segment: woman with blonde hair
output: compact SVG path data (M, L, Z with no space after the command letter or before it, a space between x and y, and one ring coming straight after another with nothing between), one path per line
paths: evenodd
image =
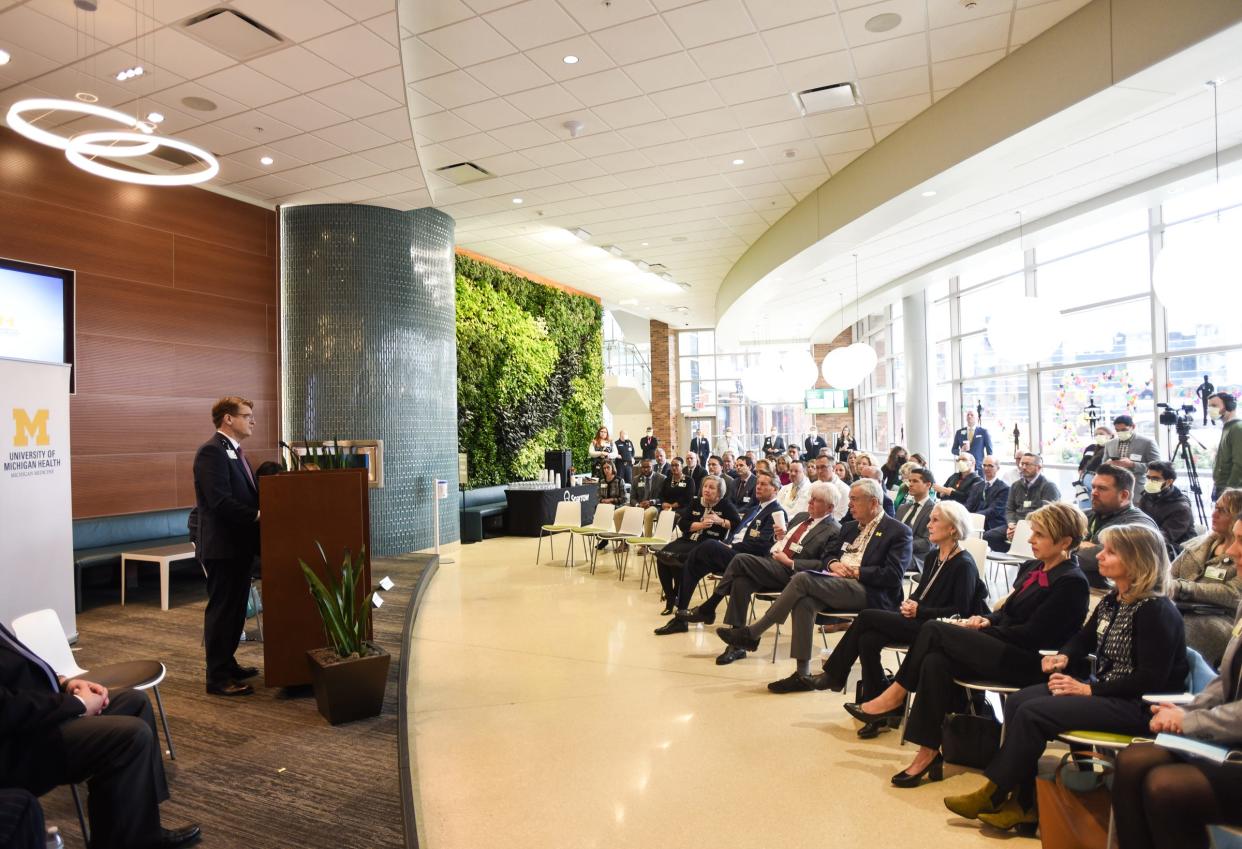
M1225 648L1233 634L1234 613L1242 599L1242 581L1238 573L1237 562L1227 553L1234 540L1233 527L1234 517L1242 513L1242 489L1228 488L1221 493L1215 504L1208 533L1186 543L1181 553L1173 562L1169 594L1184 616L1187 644L1201 653L1214 668L1219 667Z
M782 486L788 484L790 480L790 462L787 456L783 455L778 455L775 460L775 472Z
M1045 744L1067 730L1082 729L1136 736L1147 732L1150 712L1142 698L1144 693L1181 692L1189 671L1182 618L1164 593L1169 566L1164 539L1157 529L1139 525L1116 525L1100 531L1099 573L1113 582L1115 586L1100 602L1084 626L1055 655L1042 658L1042 670L1050 680L1024 688L1005 701L1004 743L985 771L987 782L973 793L945 798L946 808L963 817L976 818L1001 830L1036 823L1034 780Z
M943 778L942 726L945 715L964 706L966 697L954 678L982 680L1018 687L1032 685L1042 679L1040 650L1062 645L1080 628L1088 610L1089 586L1075 554L1087 531L1087 520L1079 509L1063 502L1053 502L1030 513L1032 559L1022 564L1012 592L996 611L955 621L930 621L921 628L892 685L868 703L845 705L846 711L863 723L900 719L907 694L915 694L903 737L921 746L910 765L890 779L898 787L916 787L926 774L933 781Z

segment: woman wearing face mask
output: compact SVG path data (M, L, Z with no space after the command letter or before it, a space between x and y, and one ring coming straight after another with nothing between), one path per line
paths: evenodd
M903 479L900 473L900 467L908 461L907 451L901 446L895 445L891 449L887 459L881 467L882 483L886 490L890 490L899 485Z
M1090 487L1088 475L1092 475L1103 460L1104 448L1114 435L1112 429L1104 425L1100 425L1095 430L1093 439L1084 449L1078 467L1079 480L1088 491Z
M942 498L961 503L969 513L979 512L985 489L985 484L982 478L976 473L974 456L967 452L961 452L955 464L955 473L946 480L945 485L933 485L933 490Z

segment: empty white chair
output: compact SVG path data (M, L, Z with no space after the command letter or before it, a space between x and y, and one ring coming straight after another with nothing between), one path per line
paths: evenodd
M962 549L970 553L975 562L978 573L988 591L990 599L991 593L989 582L987 564L987 558L989 551L989 546L983 538L972 537L960 542Z
M1015 556L1026 558L1033 558L1034 554L1029 542L1031 534L1031 523L1027 520L1021 520L1016 524L1013 537L1011 541L1009 553Z
M581 502L575 501L560 501L557 505L553 524L541 526L536 564L538 564L541 552L542 540L546 534L549 538L549 542L553 559L555 556L553 539L558 534L565 533L572 534L573 530L581 527ZM573 548L571 535L571 542L566 559L566 566L572 565Z
M979 513L970 513L971 529L974 534L981 537L984 531L986 522L986 515Z
M651 537L626 538L627 544L643 546L643 553L642 570L640 576L640 589L644 588L644 581L649 582L649 576L654 559L653 554L667 544L673 540L675 531L676 511L668 510L660 512ZM624 579L624 564L621 579Z
M615 534L615 522L614 518L618 508L612 504L599 504L596 508L591 524L572 529L572 533L578 536L587 545L596 542L604 534ZM584 549L584 554L594 567L594 554L588 549Z
M627 510L622 513L622 521L619 530L614 533L601 533L598 538L606 540L623 541L635 538L641 538L644 530L644 512L640 510ZM614 561L619 573L619 577L623 580L623 558L628 552L628 547L620 549L614 549ZM595 562L593 558L592 565L592 572L594 572Z

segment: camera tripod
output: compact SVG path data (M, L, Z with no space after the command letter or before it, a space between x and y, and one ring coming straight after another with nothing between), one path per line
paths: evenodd
M1180 458L1189 481L1189 487L1200 523L1204 526L1208 525L1203 499L1202 491L1193 454L1189 445L1189 422L1183 423L1179 422L1177 428L1178 442L1171 453L1170 462L1176 467ZM1195 440L1202 448L1202 444Z

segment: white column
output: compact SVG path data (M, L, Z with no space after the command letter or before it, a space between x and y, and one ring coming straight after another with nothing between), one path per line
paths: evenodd
M923 453L933 465L939 458L936 453L942 448L933 440L935 430L929 366L931 355L928 326L926 290L903 297L902 307L906 398L905 403L905 446L909 452Z

